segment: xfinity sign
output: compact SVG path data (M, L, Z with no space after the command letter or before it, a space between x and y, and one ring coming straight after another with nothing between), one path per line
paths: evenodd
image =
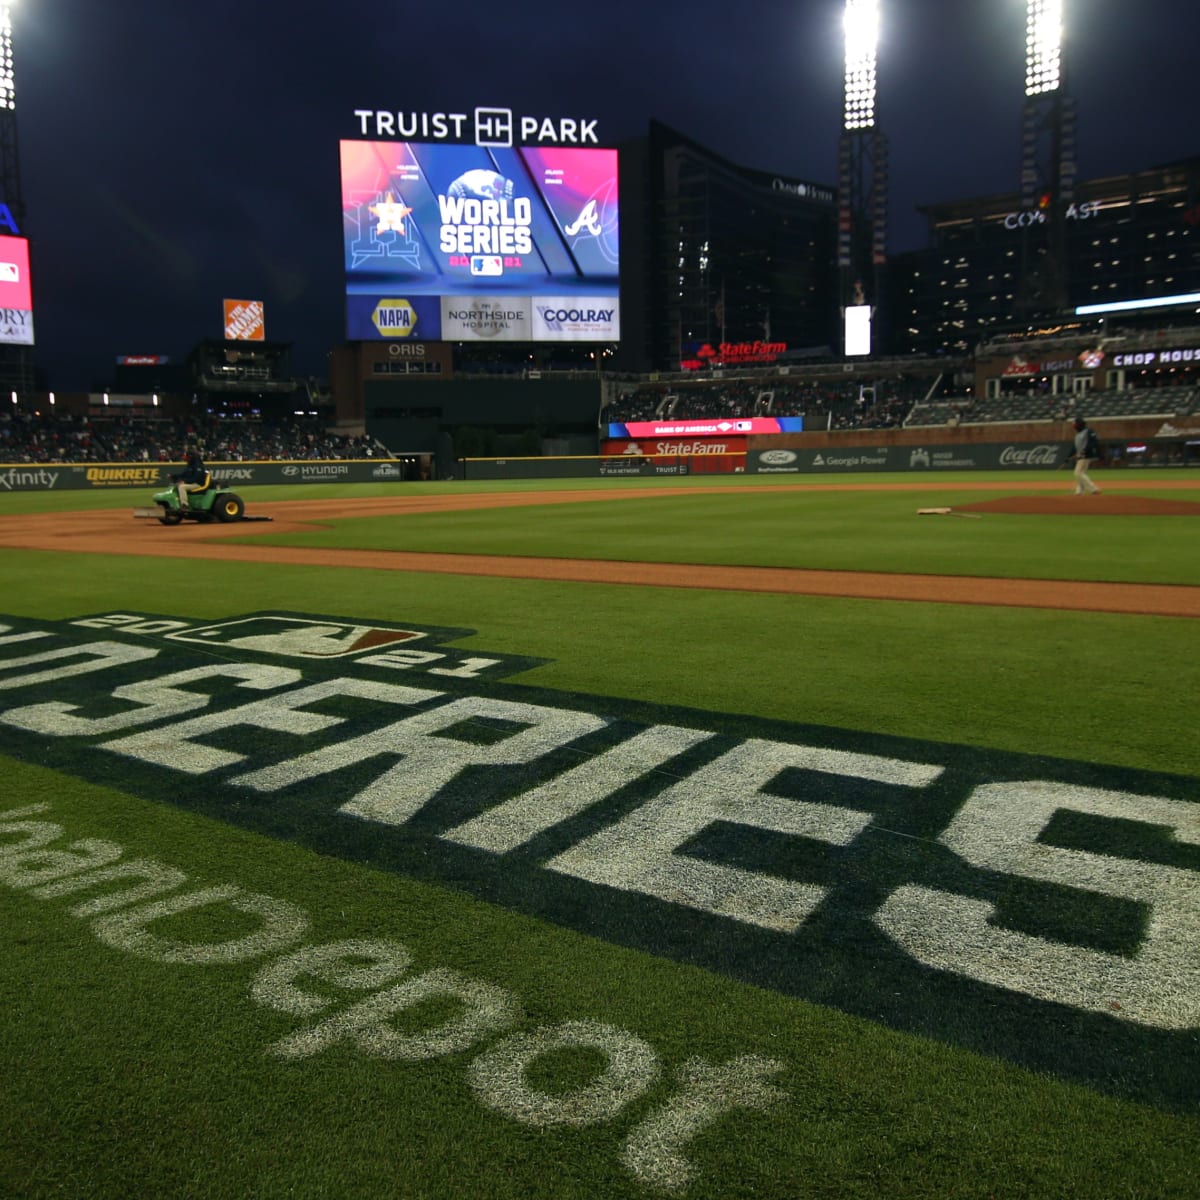
M389 138L427 142L472 142L477 146L506 148L516 145L564 145L599 146L596 130L597 120L571 117L555 118L514 114L510 108L478 107L469 113L459 113L354 109L360 135L365 138Z

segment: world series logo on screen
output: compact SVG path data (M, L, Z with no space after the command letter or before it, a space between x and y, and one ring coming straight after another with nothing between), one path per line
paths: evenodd
M498 137L488 145L395 141L343 141L340 146L348 337L354 340L413 335L379 319L381 312L411 312L422 340L494 340L613 341L620 337L618 151L584 146L505 146ZM460 314L474 309L523 314L521 319L463 319ZM486 130L502 134L502 124L490 124Z

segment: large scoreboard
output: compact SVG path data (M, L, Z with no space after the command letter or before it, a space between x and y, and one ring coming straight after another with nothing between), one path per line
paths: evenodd
M590 146L489 146L405 141L347 140L340 143L347 335L350 340L409 339L425 341L612 342L620 337L618 151Z
M29 244L23 236L0 236L0 344L34 345L32 292L29 271Z

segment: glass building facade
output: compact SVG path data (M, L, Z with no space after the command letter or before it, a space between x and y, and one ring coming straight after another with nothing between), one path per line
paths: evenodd
M962 355L993 336L1020 328L1055 327L1078 306L1164 297L1200 291L1200 157L1140 172L1077 184L1072 205L1056 204L1052 196L1043 196L1035 208L1022 210L1017 193L933 205L922 209L929 222L929 248L893 258L889 265L889 340L894 353Z
M648 136L622 147L622 366L631 370L677 369L703 346L762 343L788 347L786 353L831 351L838 343L834 257L836 216L834 187L737 166L663 125L652 122Z

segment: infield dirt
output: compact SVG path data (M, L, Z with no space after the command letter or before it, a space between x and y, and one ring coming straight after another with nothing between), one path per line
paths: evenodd
M134 520L124 509L26 515L0 515L0 547L81 554L127 555L375 569L642 586L727 590L1189 617L1200 617L1200 587L901 574L453 554L373 551L234 544L231 540L269 531L276 534L314 529L331 520L489 508L611 502L758 489L696 486L680 488L404 495L348 499L277 501L254 505L254 514L273 518L270 524L192 524L168 527L153 520ZM1148 498L1136 494L1137 481L1109 482L1101 496L1062 495L1065 480L1022 485L1023 493L958 507L958 511L1039 515L1200 515L1200 502ZM899 491L996 490L996 483L940 484L925 480L918 484L800 484L795 490ZM1198 491L1200 480L1155 481L1153 490Z

